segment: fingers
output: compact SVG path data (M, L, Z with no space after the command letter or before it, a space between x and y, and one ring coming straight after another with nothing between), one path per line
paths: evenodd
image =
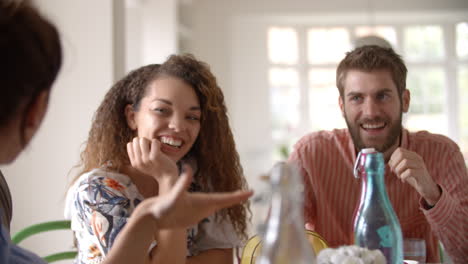
M127 152L129 156L130 162L133 167L138 167L141 162L141 151L139 150L139 146L138 139L136 136L133 140L127 143Z
M236 191L236 192L228 194L219 194L220 196L219 200L217 203L219 209L227 207L244 202L250 197L253 195L253 191Z
M161 145L160 147L160 142L156 139L155 138L151 140L151 148L149 153L149 157L151 160L155 160L157 156L160 151Z
M224 208L237 204L244 202L253 195L253 191L234 191L236 192L222 193L216 193L204 194L200 193L192 194L192 199L204 200L207 203L206 206L211 206L215 211Z
M139 138L137 137L135 137L132 142L132 145L135 156L137 160L140 160L141 154L141 152L139 142Z
M133 151L132 143L130 142L128 142L127 145L127 151L129 158L130 162L133 168L135 165L134 161L135 159L135 155Z
M420 160L418 155L410 151L400 148L396 149L390 158L390 159L388 163L389 166L392 171L399 176L404 172L409 169L417 169L420 165Z
M143 165L147 163L150 159L151 144L152 144L148 139L141 137L134 137L133 140L127 143L127 153L128 153L131 164L134 167L138 167Z
M388 164L392 170L393 171L395 171L395 169L399 162L403 159L403 155L402 150L401 148L397 148L392 154L388 163Z
M420 157L417 153L401 148L397 148L393 153L390 158L388 164L393 171L394 171L398 168L397 167L401 161L406 161L408 166L411 164L419 164L424 161Z
M416 178L412 176L415 174L415 173L413 169L408 169L404 171L399 177L403 182L406 182L415 187L418 186L418 182Z
M142 137L138 139L138 143L141 154L142 160L144 163L148 162L150 155L150 146L151 142L147 139Z
M400 161L396 164L392 170L402 180L407 177L403 177L405 173L406 176L411 170L417 169L415 167L415 163L407 159L404 159Z
M192 182L193 172L190 166L184 165L183 173L182 173L170 192L177 197L180 197L182 193L184 193L188 188L188 187L191 183Z

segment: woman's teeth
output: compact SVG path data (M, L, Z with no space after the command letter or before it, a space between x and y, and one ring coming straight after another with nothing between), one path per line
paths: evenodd
M182 143L182 140L166 137L161 137L161 142L168 145L175 147L181 147Z

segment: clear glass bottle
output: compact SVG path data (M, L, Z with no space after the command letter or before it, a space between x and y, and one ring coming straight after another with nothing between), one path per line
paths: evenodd
M354 219L354 234L355 244L361 247L365 247L371 249L377 249L381 250L385 257L388 264L399 264L403 263L403 242L400 224L389 199L385 186L384 178L385 170L385 165L382 153L377 152L373 149L363 149L359 154L355 164L355 169L354 173L356 177L360 177L362 181L361 188L361 196L358 210Z
M256 262L258 264L287 264L291 263L298 264L315 264L316 262L313 250L305 235L303 208L303 189L302 178L298 170L295 166L283 162L279 162L274 166L270 175L270 181L272 189L270 215L267 221L265 234L263 238L262 250L260 256Z

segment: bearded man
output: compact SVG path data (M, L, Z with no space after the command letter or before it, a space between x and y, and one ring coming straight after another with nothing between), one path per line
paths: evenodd
M444 245L447 252L455 263L468 263L468 174L464 159L457 144L445 136L433 134L426 131L410 132L402 127L402 115L408 111L410 103L410 92L406 87L407 69L401 57L390 48L375 46L361 46L348 53L337 68L336 81L339 92L339 105L348 128L310 133L298 141L288 161L298 164L304 178L305 192L305 220L307 227L322 235L331 247L353 244L354 239L353 226L354 214L359 202L361 182L353 177L353 168L358 152L364 148L373 148L383 153L386 164L385 182L389 198L400 222L404 238L418 238L426 241L427 262L440 262L439 249L439 240Z

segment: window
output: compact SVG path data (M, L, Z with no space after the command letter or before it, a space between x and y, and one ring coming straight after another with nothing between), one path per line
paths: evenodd
M340 27L334 28L313 28L308 31L307 48L308 58L309 64L337 63L342 59L344 53L349 50L351 46L350 41L348 30Z
M369 35L377 35L385 38L404 59L408 69L407 87L411 92L410 112L404 118L404 126L410 130L425 130L446 135L458 142L467 161L468 159L468 105L464 102L468 102L468 22L449 23L445 22L438 24L386 24L373 27L357 25L350 25L323 27L292 26L272 27L268 29L269 81L271 98L272 136L278 150L290 149L298 138L310 131L327 130L346 127L338 105L338 91L335 85L335 75L336 67L347 51L351 50L353 41L358 37ZM284 152L276 151L273 155L274 159L284 158Z

